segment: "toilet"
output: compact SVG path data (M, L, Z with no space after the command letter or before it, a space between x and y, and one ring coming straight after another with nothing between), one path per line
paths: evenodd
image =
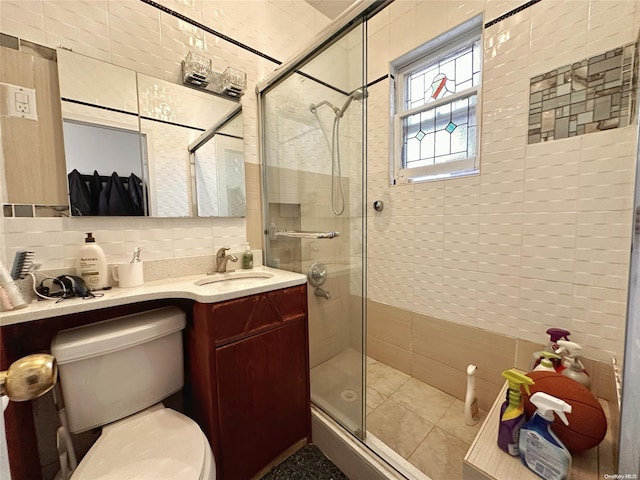
M176 307L166 307L57 332L51 344L51 353L56 357L61 387L70 431L75 434L102 426L101 435L74 471L70 480L122 480L126 479L181 480L215 480L216 470L212 450L204 433L194 421L182 414L163 405L162 400L181 389L184 382L182 331L186 324L186 314Z

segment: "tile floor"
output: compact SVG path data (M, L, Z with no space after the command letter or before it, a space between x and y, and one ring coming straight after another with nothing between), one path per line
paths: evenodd
M368 376L366 401L367 409L367 432L371 433L433 480L462 478L462 460L469 446L479 429L486 412L480 412L481 416L480 421L473 427L467 426L464 421L464 403L456 398L376 360L368 358L367 365Z
M480 422L471 428L464 423L464 403L454 397L385 364L367 357L366 422L367 433L373 435L395 452L433 480L457 480L462 478L462 460L469 446L479 429L486 412L481 412ZM358 425L360 416L359 375L360 370L359 353L349 348L325 362L311 369L312 401L345 425Z

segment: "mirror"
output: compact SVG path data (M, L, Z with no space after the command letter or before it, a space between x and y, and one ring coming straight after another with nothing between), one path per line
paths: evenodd
M242 135L243 127L240 106L227 117L222 120L219 126L215 125L189 145L189 149L192 169L192 176L195 180L196 204L195 208L199 216L244 216L246 211L244 166L243 143Z
M242 217L246 214L241 106L237 102L196 89L158 79L59 48L58 59L66 162L72 215L146 215L154 217L229 216ZM191 151L190 145L207 133L207 138L198 149Z

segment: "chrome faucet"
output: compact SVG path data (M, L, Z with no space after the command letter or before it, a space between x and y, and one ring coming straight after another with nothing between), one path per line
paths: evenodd
M230 249L229 247L222 247L217 251L216 258L216 273L226 273L227 263L230 259L233 263L238 261L238 257L232 254L226 255L226 251Z

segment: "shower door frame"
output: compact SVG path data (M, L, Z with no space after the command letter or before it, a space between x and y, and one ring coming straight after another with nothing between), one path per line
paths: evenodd
M267 195L266 146L266 115L264 102L266 94L303 66L356 28L362 28L362 83L365 87L367 83L367 20L394 0L358 1L318 35L312 44L278 69L269 77L255 86L258 97L258 131L259 135L258 150L262 174L263 222L265 238L269 235L269 209ZM367 260L367 244L366 240L367 224L366 208L367 204L367 173L366 108L362 107L361 120L361 160L360 179L362 187L359 218L362 222L361 280L361 312L360 339L362 352L360 379L362 394L358 425L354 428L345 424L329 412L325 412L358 439L364 442L366 434L365 422L366 418L366 331L367 299L366 290ZM265 249L265 259L269 261L269 254Z

